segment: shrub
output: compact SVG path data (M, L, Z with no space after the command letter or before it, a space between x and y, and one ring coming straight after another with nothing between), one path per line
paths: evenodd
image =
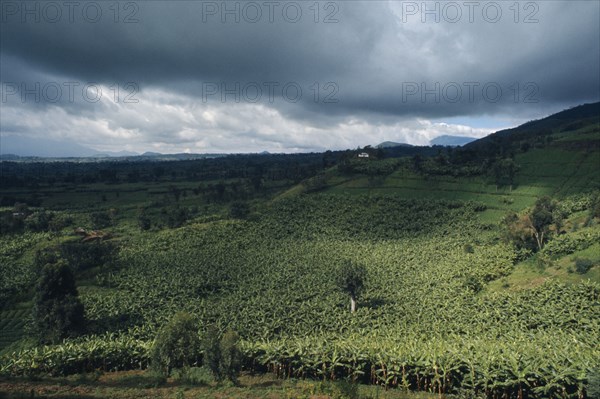
M594 264L592 260L584 258L578 258L576 259L575 260L575 271L580 274L584 274L588 272Z
M600 398L600 368L595 368L587 377L588 382L586 388L587 397L591 399L594 398Z
M151 357L152 365L154 369L166 375L170 374L173 368L178 367L188 367L197 363L200 353L200 341L197 330L197 325L195 320L189 313L181 312L175 315L158 333L152 348Z
M242 355L239 346L239 337L237 333L230 330L221 336L218 330L215 326L211 326L208 330L203 341L204 360L204 364L213 374L215 380L220 381L226 378L232 382L237 384L237 378L241 369Z
M229 329L223 336L220 341L221 363L222 374L233 383L237 383L237 378L241 369L241 353L239 347L239 335L235 332Z
M215 380L220 381L222 378L222 374L220 364L221 356L221 352L219 338L219 331L215 325L209 327L203 339L202 346L204 355L203 360L204 365L211 371Z

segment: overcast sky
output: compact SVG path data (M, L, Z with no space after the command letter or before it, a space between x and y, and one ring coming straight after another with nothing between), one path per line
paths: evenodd
M430 139L443 134L481 137L493 131L547 115L575 105L600 101L600 1L460 1L456 2L366 1L276 1L165 1L29 2L1 1L0 75L2 95L0 119L2 136L13 135L65 139L100 150L118 150L173 152L290 152L353 148L388 140L427 145Z

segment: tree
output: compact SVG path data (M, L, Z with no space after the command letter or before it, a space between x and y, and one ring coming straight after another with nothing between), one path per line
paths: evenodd
M74 277L70 269L65 262L60 260L54 264L46 264L42 270L41 276L38 282L34 301L33 316L35 328L40 342L45 343L56 343L65 338L76 336L83 332L85 325L84 308L79 299Z
M201 342L198 333L197 324L193 316L185 312L179 312L159 331L152 348L152 364L155 369L168 376L174 367L189 367L196 362L200 354Z
M411 160L413 169L414 171L419 173L423 171L423 165L424 161L420 154L414 154Z
M536 250L537 245L533 235L533 232L529 218L529 215L518 215L515 213L510 213L504 217L502 221L504 228L505 238L514 244L518 249L526 249L532 251Z
M514 183L514 178L519 168L517 164L510 158L505 158L495 162L493 168L495 183L497 187L508 186L511 190Z
M539 250L541 250L547 240L552 225L559 226L562 222L563 216L559 211L556 202L549 197L545 196L537 200L532 211L529 215L528 219Z
M354 313L356 309L356 302L364 288L367 276L366 268L361 264L355 263L349 260L343 262L337 272L337 285L340 290L346 293L350 296L350 307L351 313Z
M515 214L511 214L504 218L503 222L506 228L507 237L519 247L529 249L533 251L543 249L544 245L547 241L551 232L560 230L564 216L554 200L548 197L542 197L536 201L533 209L529 212L520 216Z

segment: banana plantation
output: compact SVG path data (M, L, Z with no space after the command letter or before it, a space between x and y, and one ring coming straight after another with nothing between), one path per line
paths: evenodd
M110 371L148 368L151 349L156 332L178 311L187 311L197 318L200 337L211 324L223 331L231 328L240 334L246 372L273 373L281 378L346 380L396 389L489 398L585 398L590 381L597 375L600 364L600 285L589 280L574 284L550 281L523 291L495 291L486 289L487 284L510 274L523 254L502 238L497 224L484 222L479 216L487 207L470 202L404 200L394 196L364 196L352 197L317 194L275 200L247 220L226 220L191 224L182 228L120 237L118 259L95 274L94 282L79 288L90 330L84 337L65 340L62 344L16 350L1 357L0 373L13 376L43 373L62 375L98 370ZM362 264L368 272L364 293L358 298L358 311L350 314L346 294L336 289L334 270L347 259ZM599 239L595 226L574 233L547 247L548 256L591 246ZM25 286L28 274L17 273L7 270L2 290ZM16 245L2 252L7 257L24 249ZM28 240L43 238L33 233ZM203 353L196 353L198 365Z

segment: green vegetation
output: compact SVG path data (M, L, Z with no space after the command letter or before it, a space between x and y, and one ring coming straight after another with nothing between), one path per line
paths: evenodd
M173 368L187 368L196 363L200 352L200 340L198 336L196 323L193 317L186 313L177 313L159 332L155 340L151 355L153 368L167 376L169 376Z
M139 387L178 384L202 385L195 397L262 397L270 395L247 379L277 377L275 397L404 397L406 390L461 397L586 398L596 389L600 355L600 285L600 223L598 211L598 122L586 118L583 124L547 126L504 136L489 146L417 151L392 158L393 152L371 150L369 158L356 158L356 151L298 156L228 157L211 160L133 164L8 164L9 185L1 193L4 202L0 248L1 349L0 374L14 381L23 376L67 378L72 374L146 369L153 364L163 375L140 372L124 383ZM77 338L57 332L44 347L20 338L36 324L27 320L33 315L51 315L51 311L32 313L38 275L49 262L75 274L79 299L85 308L86 334ZM38 180L35 186L20 178L21 174L55 177L55 185ZM580 140L567 140L569 134L584 137ZM385 395L377 390L396 388ZM239 384L227 387L225 379Z
M60 261L55 264L47 264L42 270L42 274L37 285L33 311L34 327L39 341L43 343L58 343L64 338L76 336L83 333L85 322L83 305L79 300L74 278L72 273L66 263Z
M350 309L353 314L356 310L356 302L359 296L363 292L368 270L362 265L358 265L348 260L342 264L337 272L337 284L339 289L350 296Z

